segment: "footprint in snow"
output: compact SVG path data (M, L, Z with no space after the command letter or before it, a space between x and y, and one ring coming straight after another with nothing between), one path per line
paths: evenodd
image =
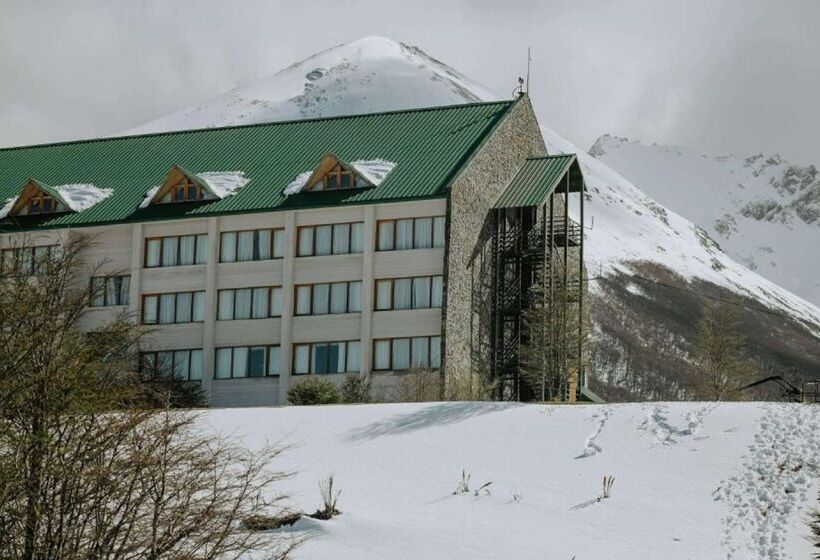
M611 414L611 410L607 408L601 414L593 416L593 418L598 418L597 427L594 433L592 434L586 439L584 448L580 455L576 456L575 459L580 459L597 455L603 451L602 447L596 443L596 441L600 435Z

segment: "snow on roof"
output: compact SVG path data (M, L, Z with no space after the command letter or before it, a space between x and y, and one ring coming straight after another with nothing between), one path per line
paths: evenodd
M372 186L379 186L386 178L396 165L396 163L381 159L375 159L371 160L359 160L350 162L350 164L358 175L363 178ZM290 183L286 186L283 192L286 196L292 195L301 192L304 188L316 170L309 170L301 173Z
M301 173L290 183L286 187L283 192L287 196L298 193L304 188L312 174L313 174L313 170L309 170Z
M246 185L251 180L241 171L229 171L227 172L207 172L197 173L196 175L203 180L214 195L221 199L231 195Z
M396 163L380 159L372 160L357 160L350 163L355 168L356 172L364 178L374 186L379 186L393 169Z
M7 199L0 208L0 219L5 218L10 212L15 203L16 203L19 197L15 196Z
M151 188L145 193L144 197L139 206L140 210L141 209L147 208L151 203L154 197L162 185L158 185Z
M52 187L60 196L69 208L77 213L90 208L108 197L114 193L112 189L98 187L92 184L88 184L76 183L56 186Z
M243 171L234 171L212 172L208 171L195 174L197 178L204 182L207 189L212 194L218 199L223 199L234 194L240 189L249 183L250 180ZM145 194L139 206L140 209L148 207L152 202L162 185L157 185L148 190Z

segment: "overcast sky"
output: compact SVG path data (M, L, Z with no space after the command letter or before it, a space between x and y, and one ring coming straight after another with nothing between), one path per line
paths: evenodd
M600 1L431 0L394 2L389 0L330 1L161 0L35 1L0 0L0 146L106 135L129 128L265 76L325 48L367 35L382 35L412 44L506 96L526 69L526 48L533 47L531 93L541 121L585 148L606 132L650 142L692 146L707 152L744 154L779 152L798 163L820 163L820 0Z

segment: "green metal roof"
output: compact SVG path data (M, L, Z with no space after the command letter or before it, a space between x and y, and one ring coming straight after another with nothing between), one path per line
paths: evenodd
M22 229L93 225L126 221L141 221L362 203L444 196L449 182L515 102L502 101L306 120L90 140L35 146L0 149L0 203L19 194L30 177L49 185L88 183L115 191L111 196L82 212L40 217L7 218L0 229ZM305 192L285 197L281 191L299 174L313 169L329 151L348 161L382 159L397 164L378 187L351 191ZM139 210L147 190L162 184L173 165L196 172L242 171L251 181L232 196L216 201L155 205Z
M561 180L569 173L570 187L570 192L578 192L584 189L583 176L575 154L565 154L532 158L527 159L494 204L493 208L509 208L538 206L543 203L558 185Z

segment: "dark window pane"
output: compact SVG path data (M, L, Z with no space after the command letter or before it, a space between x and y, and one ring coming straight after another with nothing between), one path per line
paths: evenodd
M249 360L248 373L250 377L262 377L265 373L265 347L251 347L249 354Z

